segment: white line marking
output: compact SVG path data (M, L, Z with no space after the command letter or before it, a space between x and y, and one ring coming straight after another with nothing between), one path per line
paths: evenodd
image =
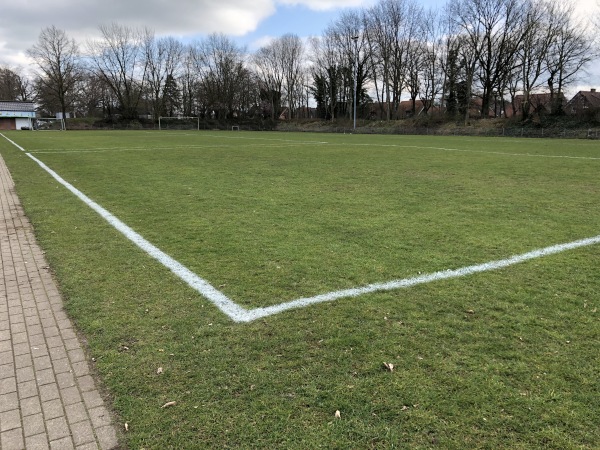
M8 141L13 145L19 149L20 150L24 152L26 152L26 150L22 147L4 135L5 134L0 133L1 136Z
M493 261L452 270L446 270L411 278L402 279L381 283L371 284L361 287L330 292L311 297L302 298L267 307L248 310L235 303L205 280L199 277L177 261L159 249L94 201L78 190L38 159L1 133L0 135L22 151L61 184L74 194L132 242L166 267L187 284L211 302L235 322L249 322L293 309L303 308L315 304L334 301L343 298L357 297L366 294L385 291L395 290L446 279L457 278L478 273L500 269L530 260L582 247L600 244L600 235L593 237L551 246L512 256L506 259Z
M132 242L166 267L195 290L213 303L223 312L235 321L242 321L248 312L231 300L205 280L199 277L177 261L156 247L97 203L92 200L61 177L41 161L26 151L20 146L0 133L6 139L22 151L61 184L97 213Z
M508 156L560 159L589 160L600 160L600 157L560 155L554 155L523 153L514 153L480 150L448 148L442 147L409 145L391 144L378 144L370 143L366 144L348 143L338 143L332 144L328 142L312 141L296 141L253 138L256 140L285 142L286 146L309 145L320 145L331 144L332 146L355 147L372 147L399 148L430 150L436 150L448 152L478 153L482 154ZM71 150L57 149L44 149L30 150L29 153L36 154L83 153L95 153L115 151L118 152L166 150L195 149L232 148L232 146L223 144L213 145L203 144L205 145L185 145L158 147L112 147ZM261 147L272 147L283 148L282 144L274 144L265 144ZM228 139L243 139L238 137L228 137Z
M208 299L226 314L234 320L237 321L246 314L246 310L242 308L231 300L205 280L199 277L187 268L152 244L104 208L92 200L61 177L41 161L29 153L25 153L34 161L60 183L91 208L132 242L170 270L176 275L199 293Z
M491 151L481 150L465 149L447 148L443 147L410 145L392 144L372 144L374 143L360 144L336 143L335 145L347 147L352 146L379 147L406 148L414 149L437 150L449 152L479 153L492 155L513 156L528 157L569 159L596 160L600 160L600 157L575 156L563 155L552 155L523 153L515 153Z
M446 279L456 278L474 274L503 268L529 260L570 250L581 247L589 246L600 243L600 235L594 237L538 249L527 253L512 256L509 258L461 268L453 270L446 270L411 278L401 279L383 283L378 283L356 288L337 291L292 301L264 308L258 308L248 311L244 321L250 321L282 312L287 310L305 307L313 304L332 301L342 298L359 296L370 293L394 290Z

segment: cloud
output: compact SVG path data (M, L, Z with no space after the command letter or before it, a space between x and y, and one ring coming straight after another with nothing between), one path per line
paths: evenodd
M312 10L319 11L327 11L337 9L362 7L372 3L374 1L356 0L278 0L278 3L289 6L304 6Z
M250 43L249 48L254 50L267 46L273 42L276 38L275 36L267 35L265 35L255 40Z
M135 27L147 27L154 30L158 35L168 35L184 37L217 32L232 36L241 36L256 29L260 22L276 12L274 0L254 0L250 3L246 0L120 0L55 0L51 2L35 2L13 1L3 2L0 18L0 63L8 63L13 60L18 52L22 53L35 43L41 29L53 25L66 31L69 36L82 43L87 39L98 36L98 25L114 23Z

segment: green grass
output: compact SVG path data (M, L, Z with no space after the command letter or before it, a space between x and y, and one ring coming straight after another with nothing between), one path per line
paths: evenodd
M497 271L299 309L246 324L236 324L128 241L3 138L0 150L15 179L19 193L66 298L68 312L88 339L90 350L120 418L131 427L124 437L129 448L600 448L600 322L600 249L594 246L550 256ZM479 263L600 234L599 142L587 141L537 140L224 132L202 133L114 132L14 133L6 134L140 234L246 308L263 307L302 297ZM393 373L383 370L383 361L397 366ZM168 401L178 401L175 407L160 409Z

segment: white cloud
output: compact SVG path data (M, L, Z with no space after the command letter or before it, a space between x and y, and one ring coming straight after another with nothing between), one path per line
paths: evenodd
M363 7L372 4L375 0L299 0L278 0L278 3L290 6L304 6L312 10L319 11L326 11L335 9L352 8Z
M598 15L600 11L600 3L596 0L576 0L574 2L575 10L579 17L585 20L591 19L594 15Z
M273 42L276 38L276 37L268 35L265 35L251 42L249 46L250 49L253 50L259 49L259 48L267 46Z
M115 22L122 25L151 28L159 35L188 36L217 32L232 36L241 36L256 29L260 22L276 12L274 0L254 0L250 3L246 0L121 0L54 0L41 6L40 2L26 2L22 1L4 2L0 16L0 64L7 64L14 60L18 52L22 53L36 42L40 30L53 24L81 43L98 35L98 26Z

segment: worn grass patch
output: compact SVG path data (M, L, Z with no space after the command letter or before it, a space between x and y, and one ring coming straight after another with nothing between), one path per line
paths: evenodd
M113 394L116 412L131 426L126 436L130 448L274 448L479 448L594 448L600 445L600 399L599 248L594 246L524 263L504 270L325 304L288 312L248 324L234 324L208 302L127 241L7 141L0 140L0 152L9 165L22 200L66 296L68 310L86 336L104 382ZM6 134L139 233L245 307L267 306L305 296L494 260L546 246L598 235L600 144L589 141L570 141L263 133L180 133L110 132L16 133ZM384 370L383 361L395 364L394 373ZM174 407L160 409L166 401L178 401Z

